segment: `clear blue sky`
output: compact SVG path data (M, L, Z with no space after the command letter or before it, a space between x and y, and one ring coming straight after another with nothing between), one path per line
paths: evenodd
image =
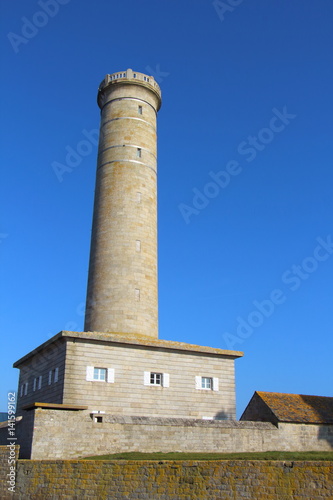
M120 2L67 0L47 1L18 0L2 3L1 28L2 52L2 161L0 245L1 259L1 411L6 411L6 391L17 387L18 370L12 368L13 362L62 329L82 331L87 275L97 150L94 144L81 148L86 133L99 127L99 111L96 101L97 87L106 74L130 68L157 76L163 92L163 104L158 116L159 268L160 338L245 351L245 357L236 361L237 403L239 416L255 390L332 396L333 304L332 87L333 5L330 0L270 0L214 2L205 0L124 0ZM64 173L60 183L52 166L56 162L66 164L67 147L83 151L72 170Z

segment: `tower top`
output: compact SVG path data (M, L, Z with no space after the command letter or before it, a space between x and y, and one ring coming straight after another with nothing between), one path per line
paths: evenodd
M107 74L101 83L98 90L98 99L97 97L98 104L101 108L103 102L102 95L105 90L111 85L128 84L134 84L145 87L149 89L154 92L158 99L158 105L157 112L161 106L161 90L158 84L155 80L153 76L148 75L138 72L136 72L131 69L127 69L126 71L117 72L112 74Z

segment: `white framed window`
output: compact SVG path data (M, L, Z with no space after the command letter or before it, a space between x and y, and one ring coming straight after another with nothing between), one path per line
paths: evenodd
M213 381L211 377L201 377L201 388L204 389L209 389L211 390L213 385Z
M144 385L154 386L169 387L170 383L170 381L169 383L170 378L168 373L152 372L144 372Z
M106 381L107 372L106 368L102 368L94 367L93 379L99 381Z
M115 370L112 368L105 368L101 367L87 366L86 369L86 380L89 381L106 382L110 383L114 383L115 377Z
M48 385L51 385L53 380L53 384L54 383L58 382L59 370L59 369L57 366L56 368L49 371L48 378Z
M35 392L37 390L41 389L42 385L42 377L41 375L39 376L34 378L33 385L33 391Z
M20 397L27 395L28 391L28 382L24 382L26 383L22 383L20 389Z
M157 385L162 386L163 378L163 374L161 373L151 372L150 375L150 385Z
M195 378L195 389L219 391L219 380L217 377L197 376Z

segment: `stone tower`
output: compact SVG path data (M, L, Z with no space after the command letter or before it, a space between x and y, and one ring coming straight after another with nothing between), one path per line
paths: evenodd
M153 77L127 69L127 71L106 75L100 86L98 93L98 104L101 110L101 120L90 256L85 323L85 331L139 334L158 338L157 265L157 149L156 119L161 103L161 91Z

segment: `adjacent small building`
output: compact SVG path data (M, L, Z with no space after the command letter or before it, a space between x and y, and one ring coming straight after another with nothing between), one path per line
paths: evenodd
M244 421L250 421L271 422L276 425L283 423L329 425L333 425L333 397L329 397L305 395L256 391L249 402L240 419Z

